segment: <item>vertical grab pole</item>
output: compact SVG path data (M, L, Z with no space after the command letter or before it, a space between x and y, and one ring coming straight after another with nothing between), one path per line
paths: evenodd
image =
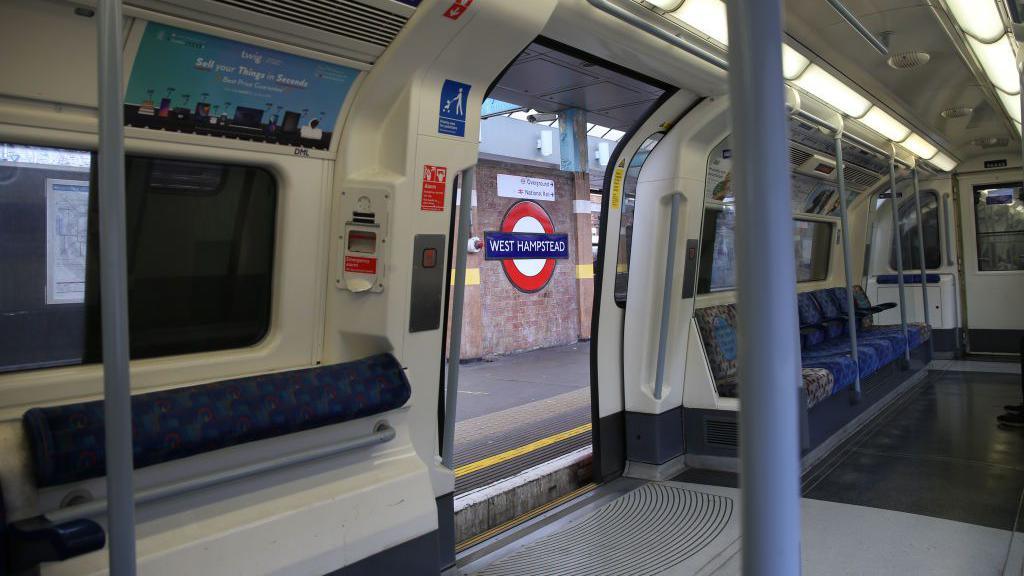
M683 196L681 192L676 192L671 195L671 206L669 231L661 314L654 394L654 398L658 400L662 399L668 334L670 323L671 309L677 245L678 221L679 210Z
M459 223L455 245L454 291L452 305L450 340L445 395L445 416L442 453L442 464L449 469L454 469L453 455L459 373L459 364L461 356L461 344L463 309L464 308L467 249L471 224L472 193L475 188L475 166L464 170L460 179L461 188L459 210Z
M780 49L782 41L780 0L731 0L726 3L728 23L730 116L734 141L733 174L736 193L736 223L739 381L743 384L739 414L742 517L742 565L744 575L791 576L801 574L799 385L801 380L796 301L796 279L787 138L787 124Z
M109 571L112 576L129 576L136 574L131 403L130 390L128 305L126 259L125 172L123 130L123 98L122 11L121 0L100 0L98 24L99 114L98 189L100 231L102 355L103 359L107 510Z
M919 180L919 172L916 166L913 169L913 183L916 207L917 223L917 233L919 245L918 255L920 264L919 268L922 293L923 313L923 317L925 325L930 327L930 312L928 296L927 266L925 258L924 235L924 225ZM928 338L929 349L933 354L934 350L934 343L932 338Z
M836 181L840 202L841 235L846 291L846 302L847 324L851 350L851 355L857 368L857 376L855 380L854 387L851 391L850 401L855 404L860 402L862 393L861 388L860 371L857 338L857 321L852 286L853 286L851 270L849 233L848 228L848 195L845 184L845 173L842 144L843 128L843 119L839 118L839 128L835 134L836 162Z
M905 340L905 359L909 364L910 356L909 336L905 303L905 289L902 247L902 232L899 222L898 212L899 206L897 189L896 172L895 144L893 144L890 159L890 177L892 222L894 241L896 252L899 306L900 311L902 332Z

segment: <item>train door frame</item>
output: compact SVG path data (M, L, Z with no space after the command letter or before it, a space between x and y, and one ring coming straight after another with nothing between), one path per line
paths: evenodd
M1012 166L1005 169L964 171L957 174L954 198L958 229L959 265L961 279L962 321L965 351L970 354L1017 356L1019 338L1024 335L1024 309L1019 309L1016 315L1007 313L1006 307L999 305L1024 283L1024 270L979 270L979 259L976 230L977 226L974 199L975 188L986 186L1020 186L1020 169Z

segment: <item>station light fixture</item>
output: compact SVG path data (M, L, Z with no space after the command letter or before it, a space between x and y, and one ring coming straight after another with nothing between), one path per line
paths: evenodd
M994 42L1004 35L1006 31L1003 21L996 6L996 2L992 0L944 0L954 19L963 31L971 37L983 43L990 43Z
M1011 38L1007 35L1003 35L998 41L988 44L980 42L969 36L968 43L971 49L979 61L988 79L997 88L1009 94L1018 94L1020 90L1020 80Z
M1021 95L1009 95L1000 90L995 90L1004 108L1011 118L1016 122L1021 122Z
M950 172L957 166L958 162L953 158L941 152L939 152L931 159L928 162L943 172Z
M899 143L900 146L908 150L918 157L924 160L930 160L938 154L938 149L920 136L916 134L912 133L907 139Z
M903 124L885 112L877 106L873 106L859 121L876 132L894 142L900 142L906 139L910 135L911 130Z
M810 64L802 74L793 81L795 85L849 116L855 118L861 118L872 106L870 102L836 78L815 64Z
M809 60L801 54L784 43L782 46L782 59L783 75L786 80L794 80L804 72L810 64Z
M728 29L725 3L721 0L686 0L679 8L671 13L672 16L697 31L704 34L723 45L728 46Z

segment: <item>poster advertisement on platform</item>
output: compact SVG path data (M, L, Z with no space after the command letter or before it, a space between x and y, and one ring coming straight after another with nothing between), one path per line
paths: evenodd
M132 68L125 97L125 123L132 126L319 149L329 149L333 130L344 102L360 71L355 69L157 23L149 22L144 30Z

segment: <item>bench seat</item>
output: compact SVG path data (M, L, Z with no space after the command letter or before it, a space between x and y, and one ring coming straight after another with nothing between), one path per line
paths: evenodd
M382 354L352 362L234 379L132 396L132 415L134 466L140 468L244 443L366 417L402 407L411 396L411 387L399 362L391 354ZM99 477L105 475L105 446L103 401L93 401L66 405L29 409L23 417L37 487L47 487Z

